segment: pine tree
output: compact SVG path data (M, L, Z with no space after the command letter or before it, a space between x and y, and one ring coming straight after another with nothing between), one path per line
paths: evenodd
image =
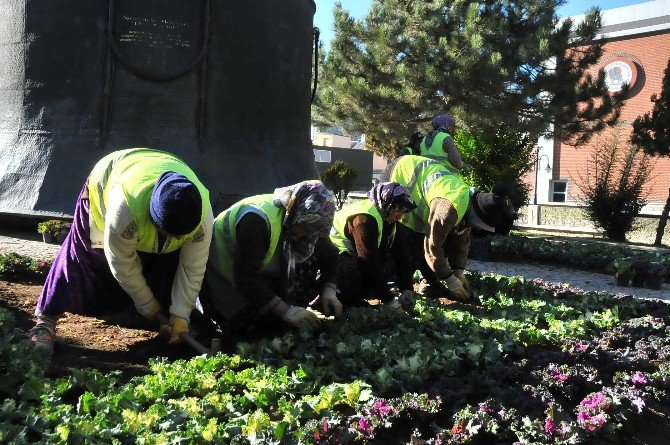
M661 157L664 156L670 157L670 59L664 73L660 97L655 93L651 96L651 100L654 104L653 109L649 112L637 118L633 123L633 132L631 136L631 142L639 147L648 154ZM662 245L662 239L670 212L670 189L669 195L661 215L654 244L658 246Z
M335 35L324 65L320 92L315 106L315 119L321 123L338 124L347 130L365 132L367 145L379 154L389 154L415 130L426 125L435 115L447 112L458 116L460 124L483 131L506 128L508 132L526 135L533 138L550 133L562 140L577 144L587 141L593 133L616 121L622 93L614 96L607 93L602 72L596 79L588 73L602 55L602 44L594 41L602 22L598 9L591 10L578 27L569 20L559 21L555 10L564 0L495 1L491 0L375 0L365 20L355 20L338 4L335 8Z

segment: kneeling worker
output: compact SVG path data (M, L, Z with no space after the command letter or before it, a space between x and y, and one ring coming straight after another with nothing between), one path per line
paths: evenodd
M101 159L94 167L77 200L73 225L58 253L41 292L35 312L39 320L29 335L36 346L52 351L57 320L65 312L92 315L113 307L119 309L132 301L140 314L152 320L163 305L169 305L170 323L160 329L168 332L172 343L180 341L180 333L188 331L190 318L204 275L211 237L213 220L208 191L184 162L170 153L144 148L137 148L113 152Z
M356 305L362 303L364 299L376 298L386 305L399 307L399 300L395 298L388 286L391 276L385 269L385 264L397 265L391 257L391 249L395 239L397 222L402 216L416 207L406 188L398 183L386 182L377 185L370 190L366 199L346 205L336 213L330 237L340 253L340 267L339 286L342 303ZM402 301L413 295L411 279L399 284Z
M215 220L213 239L202 298L205 314L239 333L249 329L249 335L263 328L277 329L276 320L297 328L313 329L320 323L317 315L305 307L312 300L319 296L324 313L338 316L343 308L337 297L337 251L328 238L335 211L334 195L319 181L305 181L294 185L276 189L274 194L253 196L240 201L218 215ZM320 273L320 295L311 295L301 299L295 296L298 285L296 270L316 253L319 259Z
M385 174L391 180L406 186L418 207L403 217L399 236L405 254L413 258L432 289L438 295L446 290L439 280L445 280L453 300L469 300L467 281L463 274L466 265L472 228L491 233L508 234L517 215L505 196L507 191L502 189L489 193L481 192L471 187L456 174L452 173L438 161L421 156L402 156L387 167ZM412 274L415 268L409 268L404 274Z

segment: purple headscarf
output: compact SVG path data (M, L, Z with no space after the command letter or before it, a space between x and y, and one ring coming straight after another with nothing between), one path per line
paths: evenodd
M449 115L437 115L431 122L433 130L426 135L425 139L425 143L426 147L430 147L435 137L440 131L449 133L453 138L456 126L456 121L454 117Z
M321 181L312 180L285 187L274 189L273 202L275 206L284 208L286 212L283 224L283 236L291 251L287 253L294 258L296 262L301 262L307 259L313 252L318 237L327 237L332 226L334 214L336 209L334 196ZM298 227L306 232L306 237L295 237L291 228Z
M414 210L417 206L412 199L408 190L401 184L394 182L384 182L375 186L369 191L367 196L375 205L381 214L385 217L394 211L401 210L406 212Z

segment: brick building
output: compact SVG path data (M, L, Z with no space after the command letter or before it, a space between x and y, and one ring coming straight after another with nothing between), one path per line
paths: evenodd
M594 72L603 67L606 74L606 81L610 91L618 91L624 81L631 86L631 90L623 107L619 123L619 136L623 145L628 143L634 119L652 109L651 94L660 93L664 71L670 58L670 0L657 0L602 11L603 25L601 38L605 40L603 56ZM540 204L551 203L580 204L579 178L587 175L587 165L593 155L594 145L611 139L615 130L607 129L587 144L576 148L565 144L558 140L540 140L539 145L539 168L528 177L529 184L535 182L536 203ZM660 213L670 188L670 158L652 158L653 171L649 189L647 213ZM574 16L577 23L584 16Z

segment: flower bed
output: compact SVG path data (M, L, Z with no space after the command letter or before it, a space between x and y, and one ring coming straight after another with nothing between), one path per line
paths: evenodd
M52 260L35 260L29 257L15 253L8 253L4 254L0 253L0 278L11 281L28 282L42 282L46 277L52 265Z
M560 264L577 268L591 270L612 275L616 271L615 261L625 259L631 261L658 262L670 267L670 254L640 250L620 245L611 245L594 242L568 241L549 241L544 239L515 235L491 237L491 245L490 249L495 259L516 260L529 259L541 262Z
M475 275L470 278L481 305L442 306L434 301L418 300L410 315L384 309L355 308L317 333L293 332L253 344L238 343L238 354L173 362L154 361L151 374L120 384L115 373L104 375L96 371L75 371L67 379L45 380L38 372L18 374L16 368L39 370L40 363L29 361L23 353L2 363L21 380L0 391L5 399L0 410L0 442L27 439L52 443L76 443L91 440L103 443L402 443L457 444L485 437L507 443L591 443L597 439L615 436L620 425L644 410L651 398L666 404L670 378L670 308L663 303L582 291L525 279ZM4 321L0 331L4 342L26 349ZM0 349L6 358L11 348Z

